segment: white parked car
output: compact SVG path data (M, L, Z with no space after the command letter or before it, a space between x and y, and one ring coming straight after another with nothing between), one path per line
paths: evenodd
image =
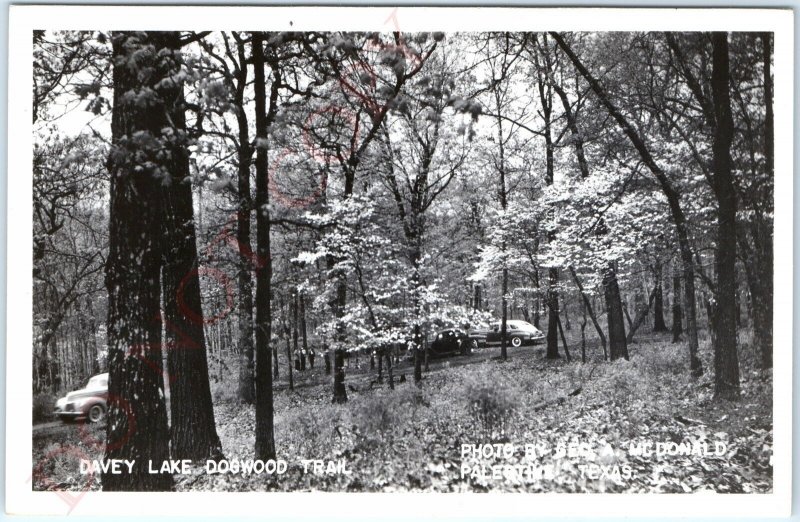
M93 423L100 422L105 416L107 407L108 391L108 373L103 373L91 377L84 388L70 392L64 397L57 400L54 414L64 421L83 419Z

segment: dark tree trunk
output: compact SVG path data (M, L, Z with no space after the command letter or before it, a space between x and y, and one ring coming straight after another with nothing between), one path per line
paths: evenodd
M382 384L383 382L383 361L385 357L386 350L384 346L377 349L377 383Z
M250 228L252 207L250 173L250 165L252 158L247 115L244 108L244 95L248 73L245 46L244 42L238 42L239 62L240 66L235 97L239 138L237 176L238 201L236 237L240 264L238 276L239 304L238 322L239 334L238 342L240 359L239 364L239 385L238 394L241 401L246 404L253 404L255 400L254 367L253 312L252 279L251 269L259 267L257 261L255 267L247 254L252 252Z
M302 292L299 297L300 301L300 324L302 339L301 366L301 371L306 371L306 360L309 353L308 351L307 332L306 314L305 303L305 298ZM313 369L313 361L311 364ZM314 360L309 357L310 360Z
M157 159L156 152L129 138L138 132L160 138L162 129L169 126L168 111L176 93L168 87L164 93L156 85L174 72L171 52L164 56L155 55L153 51L170 50L170 40L166 33L113 33L112 38L114 100L112 118L112 147L108 160L110 175L109 251L106 266L106 287L108 291L107 337L108 341L109 389L105 459L134 459L142 463L149 459L159 462L169 459L169 434L164 394L160 302L160 272L162 261L160 230L162 215L159 178L169 172L170 166ZM146 465L134 466L132 473L103 473L100 477L104 491L168 491L172 486L171 474L149 474ZM131 92L136 94L150 92L154 103L145 109L128 99ZM146 158L162 168L138 167L137 156ZM143 78L138 73L141 66L152 67L153 74ZM131 57L134 52L149 63L137 62L135 68Z
M750 297L748 310L752 320L753 331L756 347L760 355L760 364L762 368L772 368L772 301L773 287L771 263L772 256L771 247L771 238L766 236L772 232L763 229L759 235L756 231L756 226L750 225L754 231L752 235L756 246L752 248L743 233L739 231L739 244L742 255ZM768 259L769 263L761 259Z
M286 354L288 378L288 382L289 390L294 391L293 369L293 359L290 330L287 324L284 330L286 343Z
M558 294L557 290L558 278L558 271L555 267L548 270L548 293L547 297L548 317L548 326L546 342L546 359L556 359L560 358L558 350L558 336L557 325L559 321L558 314Z
M414 327L414 369L413 373L415 385L419 387L421 386L422 376L422 366L424 353L422 353L421 338L420 326L417 322Z
M333 403L343 403L347 401L347 394L344 382L344 357L345 353L343 349L334 349L334 390Z
M603 283L607 310L608 330L609 335L610 357L612 361L620 358L629 359L626 340L624 320L621 299L615 271L613 265L609 264L603 275Z
M673 291L672 314L672 342L675 343L679 342L683 332L682 323L681 289L681 276L676 266L673 270Z
M183 148L171 151L172 163L171 181L162 183L164 221L162 226L164 240L162 277L165 327L168 351L167 356L170 396L171 458L176 459L202 460L222 458L221 444L216 431L210 388L204 324L212 323L214 319L204 317L201 303L198 259L193 211L192 187L190 180L188 151ZM174 88L174 102L170 103L170 118L178 136L186 131L184 107L185 103L182 84ZM180 53L179 32L168 33L173 52Z
M773 360L773 236L771 219L761 215L751 225L754 248L753 256L745 256L746 270L748 259L752 260L750 269L746 273L751 294L754 337L761 356L761 367L772 368ZM761 34L762 45L762 56L764 64L764 96L766 107L764 126L765 144L765 170L770 179L774 177L774 129L773 82L771 70L772 50L770 33Z
M292 305L292 314L293 318L292 323L292 329L293 351L295 361L297 361L297 366L298 370L304 370L304 363L300 362L300 358L304 359L300 353L299 346L299 299L296 293L295 294Z
M387 369L390 389L394 390L393 364L392 358L393 356L394 348L392 347L387 354L386 363L387 361Z
M256 32L252 34L252 49L254 69L254 89L256 120L256 195L257 253L258 259L264 260L264 264L256 273L256 315L255 392L256 397L255 418L255 458L265 460L274 459L276 455L274 436L274 418L272 360L270 346L272 325L271 298L271 283L272 275L270 235L268 156L268 121L266 105L266 84L264 66L263 33Z
M332 403L345 403L348 399L345 385L344 352L345 333L344 326L341 322L346 304L346 280L344 274L338 273L335 277L336 294L332 305L334 316L337 320L336 333L336 341L334 349L333 366L333 392ZM328 262L328 268L329 272L333 273L335 269L336 261L329 255Z
M561 340L562 340L562 344L567 361L567 362L571 362L571 356L569 350L568 345L566 341L560 318L557 317L557 325Z
M544 34L541 44L534 33L533 40L537 50L533 54L538 75L537 85L544 123L543 133L545 140L546 163L545 180L546 185L551 186L554 181L554 149L552 139L552 84L547 78L547 73L551 70L547 38ZM559 311L557 285L558 281L558 270L555 266L548 269L548 283L547 298L548 317L546 359L556 359L560 358L558 351L558 337ZM548 230L547 235L548 241L553 241L555 234L555 230ZM539 59L541 53L544 64L540 64Z
M661 263L657 262L655 266L655 270L654 274L655 278L655 286L654 291L655 293L653 305L654 322L653 331L656 332L664 332L668 331L664 318L663 278L662 267Z
M717 32L712 34L713 62L711 85L712 89L716 122L713 146L713 187L718 204L717 227L717 243L715 251L716 283L716 299L712 321L714 348L715 374L715 396L726 399L736 399L739 395L739 367L737 347L735 297L736 287L736 209L737 205L736 191L733 180L730 150L734 132L734 127L730 105L729 84L730 80L728 42L727 33Z
M585 331L587 324L587 312L586 303L584 300L584 305L582 308L582 321L580 322L581 338L581 357L582 363L586 363L586 342Z
M501 353L501 360L507 360L507 342L508 338L507 334L508 306L506 295L508 291L508 271L506 267L502 271L502 294L501 301L502 313L500 329Z

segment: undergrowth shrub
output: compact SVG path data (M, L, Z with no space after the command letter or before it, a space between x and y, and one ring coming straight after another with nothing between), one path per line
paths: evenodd
M290 410L276 416L276 429L281 429L280 438L294 452L304 458L319 458L328 454L334 445L345 437L345 429L344 410L342 406L329 404L313 405L308 405L301 409Z
M492 441L496 437L505 438L510 424L518 405L520 390L505 379L500 378L489 369L484 368L467 374L465 378L463 392L469 414L480 429L484 438Z
M381 442L390 438L407 424L413 424L418 416L418 410L423 407L427 407L429 403L422 390L411 385L407 385L393 390L381 390L370 396L352 401L351 413L354 429L357 435L363 442L372 443Z

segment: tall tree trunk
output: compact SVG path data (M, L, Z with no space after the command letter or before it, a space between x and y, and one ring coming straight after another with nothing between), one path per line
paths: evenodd
M272 369L272 356L270 348L272 321L270 298L272 293L271 286L272 274L270 232L268 157L268 122L266 106L266 90L263 33L255 32L252 35L252 54L254 69L254 87L256 122L256 191L257 257L266 261L256 274L256 316L255 393L256 397L255 418L255 458L265 460L274 459L276 455L274 436L274 415Z
M294 390L294 382L293 375L294 369L293 367L294 359L292 351L292 337L288 318L284 319L283 327L286 344L286 355L288 378L288 384L290 392ZM286 307L285 314L288 315L289 311L293 306L291 304Z
M108 301L107 329L109 370L108 418L106 432L105 459L151 460L159 462L169 459L169 433L164 393L160 299L161 240L160 235L162 214L159 177L169 172L169 167L139 140L128 139L138 133L159 139L163 128L170 126L167 115L170 99L176 93L158 86L159 82L174 73L168 33L119 33L112 34L114 104L112 115L112 147L108 160L110 175L109 250L105 272ZM147 466L141 465L129 472L100 474L104 491L168 491L172 486L171 474L148 474ZM132 101L129 93L149 95L153 103L145 109ZM152 67L152 75L139 75L139 67ZM140 156L154 162L146 166L137 165ZM141 56L135 63L131 58L135 52ZM167 50L167 56L157 55L160 50Z
M536 68L538 72L537 79L537 85L544 123L543 133L546 147L546 161L545 182L550 187L554 181L554 149L552 139L552 83L546 78L552 69L550 62L547 38L544 34L541 44L534 33L533 38L537 51L533 53ZM547 298L548 317L546 359L556 359L560 358L558 351L558 335L559 311L557 287L558 283L558 267L549 267L548 272L548 283ZM555 230L547 230L547 241L552 241L555 236ZM543 67L539 61L540 53L544 62Z
M739 367L737 347L735 297L736 285L736 192L733 180L730 150L734 132L734 127L730 104L729 84L730 80L728 42L727 33L716 32L712 34L713 63L711 84L716 122L713 146L713 188L718 202L717 229L717 243L715 251L716 283L716 299L712 321L715 369L715 396L726 399L736 399L739 395Z
M308 353L307 330L306 318L305 299L304 295L301 291L299 298L300 312L300 324L302 339L301 364L301 370L305 372L306 366L306 361ZM313 361L312 364L312 369L313 367Z
M166 333L168 374L170 378L170 414L171 458L176 459L204 460L223 458L220 441L216 431L209 381L209 373L204 325L212 321L203 315L200 291L200 269L198 259L188 152L183 143L171 151L172 165L170 179L161 183L163 212L162 237L164 242L162 276L165 329ZM177 137L185 133L185 102L182 84L176 84L169 98L169 117ZM178 32L164 33L177 61L180 57L180 37ZM173 74L180 70L180 63L176 61Z
M771 369L773 362L773 239L772 223L769 218L762 217L757 223L761 226L758 233L752 235L758 237L757 250L761 254L757 256L758 266L754 271L757 276L756 292L753 296L753 318L755 338L761 354L761 367ZM765 166L767 175L772 179L774 175L774 120L773 97L773 82L771 68L772 51L771 47L771 33L765 33L761 35L762 45L762 53L764 65L764 96L766 107L764 126L765 142Z
M237 176L238 201L236 237L240 263L238 276L239 304L238 308L239 382L238 394L241 401L246 404L253 404L255 400L254 367L254 348L252 278L251 269L261 269L257 261L253 267L253 260L246 255L252 251L250 226L252 207L250 169L253 153L250 143L248 120L244 105L244 93L247 82L248 71L245 46L244 42L237 42L240 66L235 97L239 138Z
M682 323L681 289L681 277L680 273L677 269L677 263L674 263L673 268L673 282L672 315L672 343L678 343L683 332Z
M657 261L654 269L655 283L654 293L655 292L653 307L654 321L653 332L664 332L668 331L664 318L663 278L661 261Z
M609 264L604 272L603 283L607 308L607 314L610 354L610 359L613 361L620 358L629 359L626 339L623 313L619 288L616 276L616 272L612 264Z
M292 368L299 369L298 353L299 343L298 321L299 321L297 294L296 293L290 305L292 314L291 315L291 333L292 343L291 356L288 362L290 366L290 389L293 389L293 377ZM289 331L287 327L287 340L289 336Z
M503 220L507 219L508 197L506 182L505 155L505 147L503 129L503 121L500 115L502 107L499 89L494 88L495 99L498 115L496 120L497 128L497 139L499 158L499 172L498 193L501 209L503 213ZM501 300L501 321L500 328L501 360L506 361L508 357L507 351L508 333L508 299L507 299L509 276L506 257L507 245L504 239L501 245L503 267L502 271Z
M547 359L556 359L560 358L558 350L558 333L557 326L559 322L558 311L558 294L557 290L558 280L558 268L548 268L548 293L547 297L548 317L548 322L546 356Z

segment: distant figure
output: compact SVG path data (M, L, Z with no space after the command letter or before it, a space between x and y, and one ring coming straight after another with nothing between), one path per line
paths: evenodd
M312 369L314 368L315 352L312 348L309 352L308 357L311 370Z

